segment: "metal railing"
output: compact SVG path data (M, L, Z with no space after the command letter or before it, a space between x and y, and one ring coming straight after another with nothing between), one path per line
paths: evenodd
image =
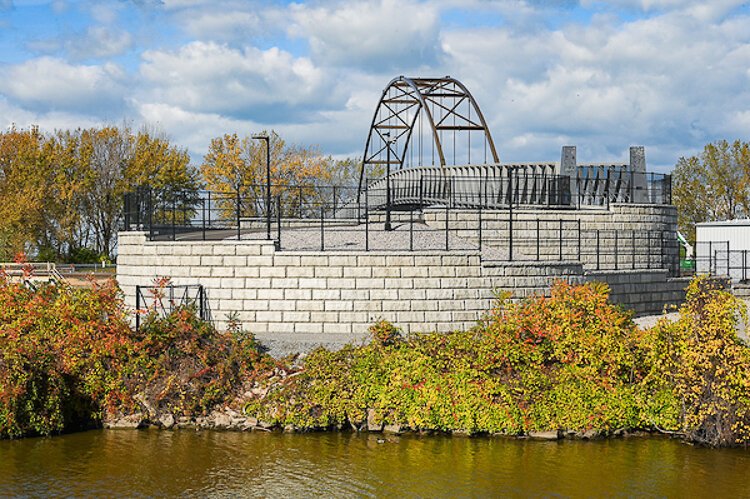
M577 202L578 206L597 206L608 207L613 203L647 204L668 205L672 203L671 175L653 173L635 172L624 166L620 168L608 167L578 166L576 185Z

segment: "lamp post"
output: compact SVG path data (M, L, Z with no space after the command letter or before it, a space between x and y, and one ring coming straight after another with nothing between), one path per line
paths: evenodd
M387 150L386 173L386 205L385 222L384 231L392 231L393 229L391 222L391 187L390 170L391 160L390 162L391 154L391 146L395 141L395 139L391 139L389 131L382 134L386 140Z
M266 134L252 134L252 139L265 141L266 145L266 217L267 239L271 241L271 184L270 161L270 137Z

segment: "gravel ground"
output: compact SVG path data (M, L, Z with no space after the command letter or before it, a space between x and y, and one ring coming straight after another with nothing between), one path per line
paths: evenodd
M657 315L645 316L634 319L634 322L643 328L648 328L654 326L658 321L660 319L665 317L670 321L676 321L679 317L679 313L675 312ZM740 324L738 327L738 336L748 342L748 324ZM744 302L750 312L750 299L745 299Z

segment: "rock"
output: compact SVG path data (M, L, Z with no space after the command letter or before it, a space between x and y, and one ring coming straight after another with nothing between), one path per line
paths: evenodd
M253 427L258 425L258 423L259 423L257 418L250 416L249 416L245 418L246 425L253 426Z
M548 441L559 440L560 436L560 432L557 430L552 430L548 431L529 431L529 438L537 440L544 440Z
M460 429L455 429L457 430L452 430L451 434L454 436L463 437L469 437L473 434L470 430Z
M175 424L175 419L172 413L165 413L167 414L162 414L159 418L158 423L159 421L160 426L166 429L171 429Z
M375 410L370 408L371 409L367 409L367 431L372 432L379 432L383 431L384 426L383 422L377 424Z
M400 434L404 432L406 430L399 424L389 424L384 426L382 431L385 433L396 434Z
M256 426L261 429L266 429L264 430L272 429L275 425L272 423L261 421L259 421Z
M601 436L601 434L598 430L590 429L591 430L587 430L581 435L583 439L595 439Z
M294 433L298 430L292 425L285 425L283 429L284 432L287 433Z
M219 429L229 429L232 422L232 418L228 415L222 412L214 411L209 417L209 421L212 421L214 428Z
M142 413L136 413L107 420L102 425L108 429L136 429L145 425L147 417Z

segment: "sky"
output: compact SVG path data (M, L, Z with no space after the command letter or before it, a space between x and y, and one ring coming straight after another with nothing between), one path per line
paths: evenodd
M0 0L0 128L37 126L46 131L127 123L136 128L147 126L163 131L174 143L187 148L198 164L213 137L234 132L244 135L272 128L293 144L316 145L325 153L340 157L362 155L371 119L383 89L394 76L451 76L462 81L474 95L487 120L502 162L557 161L563 145L577 145L579 162L627 161L629 145L644 145L650 171L669 172L679 157L699 153L705 144L720 139L750 141L750 4L740 0L683 1L677 0L433 0L314 1L154 0L72 1Z

